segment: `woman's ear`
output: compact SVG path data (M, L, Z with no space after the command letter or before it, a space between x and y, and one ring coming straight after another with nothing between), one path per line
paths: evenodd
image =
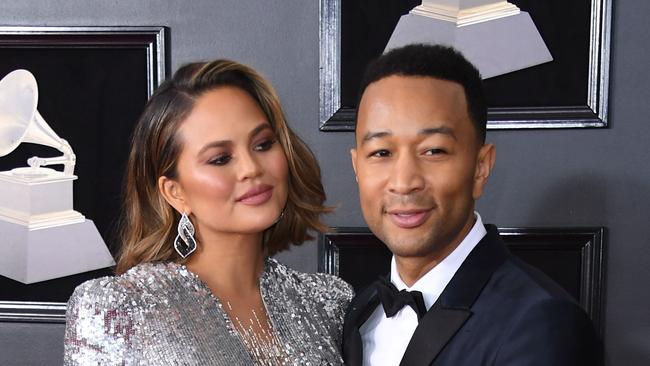
M184 193L179 183L175 180L169 178L165 176L161 176L158 180L158 188L160 193L165 200L180 213L190 213L190 209L185 200Z

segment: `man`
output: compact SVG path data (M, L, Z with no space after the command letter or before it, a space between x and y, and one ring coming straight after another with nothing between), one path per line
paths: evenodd
M440 46L410 45L386 53L370 65L362 83L356 126L356 148L351 150L352 162L358 183L363 214L371 230L393 253L389 282L384 278L358 294L350 306L344 329L344 358L347 365L498 365L598 365L602 362L596 335L586 314L563 290L539 272L516 259L509 253L493 225L484 226L478 213L474 211L475 201L481 196L495 161L495 146L485 143L487 111L479 72L454 49Z

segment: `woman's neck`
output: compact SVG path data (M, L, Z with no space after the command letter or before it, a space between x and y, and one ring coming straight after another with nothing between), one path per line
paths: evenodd
M198 249L191 256L186 265L188 269L198 275L200 279L208 285L214 294L221 298L228 298L239 295L258 293L259 276L263 270L265 255L262 243L262 233L250 235L246 234L218 235L219 236L197 238Z
M220 235L207 238L205 235L197 237L198 247L189 260L186 265L188 269L198 275L201 280L207 284L211 291L220 301L224 306L224 310L236 328L248 342L264 344L272 342L272 328L261 294L259 286L259 277L264 267L264 259L265 255L262 244L262 233L254 235Z

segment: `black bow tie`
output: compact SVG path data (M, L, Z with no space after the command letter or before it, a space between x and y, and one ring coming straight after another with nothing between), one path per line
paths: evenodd
M410 306L417 314L419 320L424 316L427 311L421 291L408 291L404 290L398 291L396 287L393 284L383 277L382 277L374 283L378 293L379 297L387 317L392 317L400 311L406 305Z

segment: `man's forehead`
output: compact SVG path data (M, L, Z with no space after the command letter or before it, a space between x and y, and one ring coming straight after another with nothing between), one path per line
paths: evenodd
M360 102L355 132L358 138L365 139L365 135L369 133L374 137L376 133L385 132L392 134L425 134L427 130L456 137L462 125L466 123L471 126L464 90L460 84L430 77L392 76L380 80L370 85L366 90ZM382 133L382 137L388 134Z
M438 124L432 123L430 127L412 126L406 126L406 128L385 128L365 129L361 132L357 131L357 133L361 133L360 138L361 138L360 142L363 143L378 139L383 139L395 137L416 137L414 138L422 137L422 138L430 136L438 135L456 140L457 140L457 136L453 127L437 123Z

